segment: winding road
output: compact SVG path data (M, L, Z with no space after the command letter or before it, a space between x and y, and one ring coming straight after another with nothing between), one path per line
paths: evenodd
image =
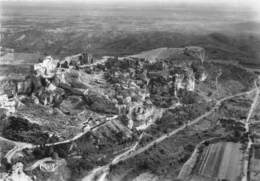
M249 175L248 177L249 160L250 151L253 143L251 138L250 135L251 134L248 134L248 140L247 147L245 153L245 157L243 161L243 171L242 176L243 174L242 181L248 181ZM250 132L249 127L251 123L250 119L253 113L258 102L259 96L260 91L258 86L257 85L257 81L255 81L256 93L255 97L248 114L247 117L247 119L245 121L245 128L247 133L251 133ZM259 81L259 76L258 79Z
M11 161L14 155L18 152L22 151L22 150L27 148L30 149L36 148L41 146L43 145L34 145L30 143L20 142L15 141L11 140L5 138L0 136L0 140L10 143L15 145L14 148L9 151L5 156L6 160L7 158L8 163L11 163ZM103 125L112 120L116 119L118 116L119 115L114 115L116 116L106 118L106 121L103 122L99 124L94 126L91 128L80 133L72 138L66 140L53 143L45 144L44 146L48 147L53 146L69 143L74 141L80 138L87 133Z
M117 156L108 164L104 166L93 169L87 176L82 179L84 181L91 181L95 178L99 178L95 180L101 181L105 181L107 176L109 173L109 169L111 165L115 165L122 161L132 158L139 154L140 154L149 149L153 146L178 133L184 130L188 127L196 124L200 121L208 116L218 109L222 103L222 102L235 97L244 95L248 95L256 91L256 95L252 104L245 123L246 130L249 131L250 119L254 109L257 104L257 99L258 101L260 91L256 81L255 84L256 87L249 91L243 92L233 95L228 96L216 101L215 106L208 111L186 124L174 130L169 133L165 134L154 140L144 146L137 149L135 144L127 150L121 154ZM17 152L21 151L26 148L31 148L29 149L40 147L40 145L34 145L29 143L19 142L14 141L4 138L0 136L0 140L5 141L11 143L16 146L8 152L5 156L10 164L12 159ZM101 126L102 124L93 127L85 131L80 133L74 137L66 140L53 143L46 144L45 146L53 146L72 142L80 138L88 132ZM245 159L244 164L244 169L243 171L244 175L242 181L247 181L248 161L249 160ZM251 147L252 142L249 141L246 152L248 154ZM110 121L117 118L117 115L107 119L104 124L108 121Z
M104 166L100 167L97 168L91 171L89 175L83 178L83 181L91 181L91 178L97 177L104 180L109 172L109 166L118 164L120 161L124 161L133 157L147 150L156 144L158 144L168 138L182 131L189 126L191 126L197 123L201 120L208 116L216 110L217 110L223 101L234 98L235 97L244 95L248 95L252 93L257 90L259 92L259 88L255 88L251 90L246 92L242 92L237 94L228 96L218 100L213 108L207 112L193 120L187 124L180 127L167 134L165 134L149 143L143 147L139 148L140 149L135 149L136 147L135 145L123 153L117 156L108 164ZM15 145L15 147L6 154L5 157L6 157L8 162L11 163L12 158L16 153L21 151L24 149L28 148L30 149L40 147L40 145L34 145L29 143L19 142L14 141L1 137L0 136L0 140L5 141L11 143ZM80 138L85 134L90 131L97 128L102 125L109 121L116 119L118 117L117 115L107 119L103 124L95 126L84 132L80 133L74 137L70 139L58 142L47 144L44 146L52 146L59 145L72 142ZM254 107L256 103L254 103L250 110ZM248 115L251 116L252 112Z
M167 134L165 134L151 142L146 145L145 146L135 150L131 147L130 149L123 153L117 156L108 164L104 166L93 169L87 176L82 179L82 181L93 181L95 177L97 181L104 181L108 180L106 178L109 173L109 168L111 165L115 165L122 161L124 161L144 152L153 146L176 134L182 131L189 126L191 126L197 123L211 114L216 110L218 109L222 102L235 97L246 95L248 95L252 93L258 89L256 88L252 89L252 90L225 97L217 101L215 105L212 109L200 116L196 118L187 124L180 127Z

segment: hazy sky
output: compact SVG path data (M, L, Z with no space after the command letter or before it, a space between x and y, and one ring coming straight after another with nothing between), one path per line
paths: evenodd
M118 5L123 4L143 4L160 3L160 4L177 3L200 4L198 3L209 4L213 4L219 5L223 5L223 7L228 6L240 7L244 7L245 9L249 8L257 12L258 19L260 19L260 0L0 0L0 2L5 2L3 1L12 2L42 2L46 3L51 2L55 2L64 3L68 2L79 3L93 3L98 4L107 3L105 4L113 3L117 3Z
M259 0L0 0L1 1L9 1L18 2L29 1L33 2L42 1L47 2L45 1L58 2L56 1L65 2L63 1L72 2L98 2L102 3L104 2L108 3L113 2L122 2L127 3L132 2L130 3L145 2L158 2L162 3L177 2L197 3L217 3L234 4L241 4L245 5L250 4L259 4Z
M121 3L149 3L153 2L160 3L204 3L209 4L207 3L214 4L221 4L245 6L251 6L256 8L260 7L260 0L0 0L1 3L1 1L16 2L25 2L23 1L30 2L72 2L99 3L116 3L114 2Z

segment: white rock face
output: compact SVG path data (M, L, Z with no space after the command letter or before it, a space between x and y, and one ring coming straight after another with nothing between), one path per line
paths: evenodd
M175 86L177 90L185 88L184 87L183 82L184 76L181 74L176 74L175 77L176 75Z
M131 129L133 128L134 123L132 119L130 119L128 123L128 128Z
M193 74L189 76L186 88L187 88L188 91L194 91L195 89L195 78Z
M58 88L52 83L50 83L47 88L47 91L52 92L53 92Z
M202 82L206 80L207 78L207 74L204 72L203 72L200 78L200 82L201 80Z
M42 76L44 78L50 78L54 77L54 74L55 76L57 65L58 67L59 60L54 59L50 56L49 56L45 57L45 58L42 63L39 63L34 65L34 69L36 72L38 76Z
M184 71L186 72L180 73L176 73L175 76L175 80L174 84L175 90L175 95L177 95L177 91L181 89L186 89L188 91L194 91L195 89L195 78L193 70L192 70L189 68L185 68Z

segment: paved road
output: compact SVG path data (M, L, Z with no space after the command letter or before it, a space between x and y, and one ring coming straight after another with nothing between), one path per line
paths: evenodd
M17 152L22 150L26 148L34 148L34 145L29 143L21 142L10 140L0 136L0 140L3 141L7 142L14 145L14 148L8 151L6 155L5 156L5 157L10 164L11 160L15 153L17 153Z
M183 130L188 126L191 126L197 123L202 119L208 116L212 113L220 106L223 101L233 98L237 96L241 96L246 94L250 94L256 90L260 91L256 88L246 92L239 93L235 95L228 96L217 101L215 106L209 111L200 116L192 121L188 124L184 125L173 131L167 134L165 134L153 141L143 147L136 150L135 150L131 148L130 149L114 158L112 162L108 165L112 164L113 165L118 163L118 162L126 160L135 156L145 151L154 145L159 143L166 139L167 138L172 136L178 133ZM15 145L15 147L6 154L5 157L6 157L8 162L10 163L12 158L15 154L16 153L23 150L23 149L28 148L32 149L33 148L40 147L40 145L34 145L29 143L19 142L14 141L1 137L0 136L0 140L6 141L11 143ZM99 125L95 126L90 129L85 131L85 132L80 133L74 137L70 139L54 143L47 144L44 146L53 146L67 143L72 142L78 139L88 132L99 127L100 126L106 123L106 122L104 122ZM107 118L107 121L110 121L117 118L119 116L113 116L115 117Z
M259 92L259 88L256 88L246 92L242 92L235 95L228 96L217 101L215 106L209 111L200 116L192 121L188 124L180 127L167 134L165 134L160 137L149 143L143 147L136 150L131 148L125 152L117 156L113 159L111 163L104 167L103 170L108 170L106 166L112 165L114 165L121 161L123 161L133 157L145 151L150 148L154 145L159 143L168 138L178 133L183 130L188 126L191 126L197 123L204 118L208 116L212 113L220 106L223 101L234 98L234 97L252 93L256 90ZM12 143L16 146L11 150L7 153L5 157L7 158L8 162L11 162L11 160L14 154L26 148L33 148L40 147L40 145L34 145L29 143L17 142L0 137L1 140L7 141ZM86 131L81 133L70 139L54 143L47 144L44 146L53 146L67 143L72 142L78 139L88 132L102 125L98 125ZM117 118L117 116L113 116L115 117L108 118L107 121L109 121ZM251 115L253 113L250 113L250 117ZM257 103L253 104L254 105Z
M43 146L54 146L68 143L72 142L80 138L87 133L95 129L96 129L101 126L109 122L110 121L114 120L119 117L117 116L119 115L115 115L115 116L107 118L106 117L106 121L103 122L97 125L96 125L89 129L85 131L80 133L74 137L73 138L58 142L46 144Z
M12 157L18 152L22 151L22 150L27 148L31 149L36 148L42 146L40 145L36 145L29 143L13 141L0 136L0 140L8 142L15 145L15 147L8 152L5 156L5 157L9 163L11 163ZM105 121L98 125L94 126L91 128L85 131L80 133L74 137L73 138L62 141L57 142L53 143L46 144L43 146L54 146L69 143L74 141L80 138L87 133L105 124L109 121L116 119L118 117L117 115L109 118L106 118L106 121Z
M123 161L137 155L145 151L156 144L157 144L170 137L184 130L187 126L191 126L197 123L201 120L208 116L212 113L220 106L223 101L234 98L235 97L240 96L251 93L256 90L254 88L253 90L236 94L234 95L223 98L217 101L216 105L209 111L200 116L193 120L188 124L180 127L167 134L165 134L151 142L143 147L138 149L134 152L132 152L129 154L125 156L125 153L122 154L122 156L118 157L112 161L112 164L116 164L120 161Z
M248 139L249 139L245 153L245 157L243 161L244 161L243 166L243 174L242 181L246 181L248 180L248 176L249 160L249 156L251 148L253 143L249 134ZM251 123L250 119L258 103L259 95L260 91L258 86L257 85L257 81L255 81L256 93L255 97L248 114L247 117L247 119L245 121L245 126L246 132L250 133L249 132L249 127Z
M252 89L252 90L244 92L239 93L234 95L228 96L217 101L215 106L209 111L200 116L193 120L188 124L180 127L167 134L165 134L151 142L146 145L145 146L135 150L133 150L132 146L130 149L123 153L117 156L108 164L104 166L93 169L87 176L82 179L82 181L93 181L94 178L98 178L95 180L100 181L106 181L106 177L109 173L109 168L111 165L115 165L119 163L120 161L124 161L133 157L141 153L142 153L150 148L155 145L158 144L167 138L168 138L182 131L189 126L191 126L197 123L201 120L208 116L216 110L218 109L222 102L233 98L238 96L247 95L252 93L257 89Z
M190 126L197 123L198 122L209 115L220 106L223 101L230 99L234 97L252 93L253 92L258 89L256 88L246 92L242 92L235 95L228 96L217 101L216 105L209 111L192 121L187 125L184 125L177 129L167 134L165 134L153 141L143 147L136 150L137 151L129 150L128 150L114 159L111 164L116 164L120 161L123 161L134 156L143 152L151 147L156 144L159 143L169 137L173 135L178 133L186 128L186 126ZM26 148L33 148L40 147L40 145L35 145L28 143L22 142L18 142L7 139L0 136L0 140L6 141L14 144L15 146L13 149L8 152L5 156L6 157L8 162L10 163L12 158L17 152L21 151ZM44 146L53 146L67 143L72 142L78 139L88 132L99 127L100 126L106 123L106 122L104 122L99 125L95 126L90 129L85 131L85 132L80 133L74 137L70 139L54 143L47 144ZM107 118L107 121L110 121L117 118L118 117L117 115L110 118Z

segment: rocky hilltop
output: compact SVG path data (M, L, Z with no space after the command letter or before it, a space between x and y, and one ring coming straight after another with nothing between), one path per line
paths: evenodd
M128 154L135 153L135 150L160 137L166 135L170 136L174 130L181 126L185 128L197 117L213 108L220 99L250 90L254 86L255 74L234 63L227 64L214 60L208 60L204 48L190 46L182 48L161 48L132 55L121 57L106 56L101 59L95 59L91 54L86 52L68 57L60 60L47 56L27 65L26 72L23 76L14 76L1 79L1 93L0 97L1 117L1 135L0 144L8 143L8 149L1 156L1 171L6 173L3 180L11 179L21 172L26 179L47 180L77 180L85 177L86 181L93 174L102 174L106 169L115 170L114 174L118 176L120 171L114 165L123 164L122 168L144 171L151 171L146 162L140 163L135 163L136 168L130 168L128 163L123 163L122 157L116 157L128 150ZM186 156L176 162L180 149L172 158L176 163L176 170L168 177L173 178L177 176L176 172L188 158L194 146L191 142L189 146L181 146ZM136 181L146 177L153 178L153 174L145 173L136 177ZM131 175L121 178L130 180L135 176ZM196 143L208 136L199 136ZM165 171L152 170L158 175ZM100 173L96 170L100 165L102 169ZM14 164L12 172L8 173ZM130 163L134 162L130 158Z

